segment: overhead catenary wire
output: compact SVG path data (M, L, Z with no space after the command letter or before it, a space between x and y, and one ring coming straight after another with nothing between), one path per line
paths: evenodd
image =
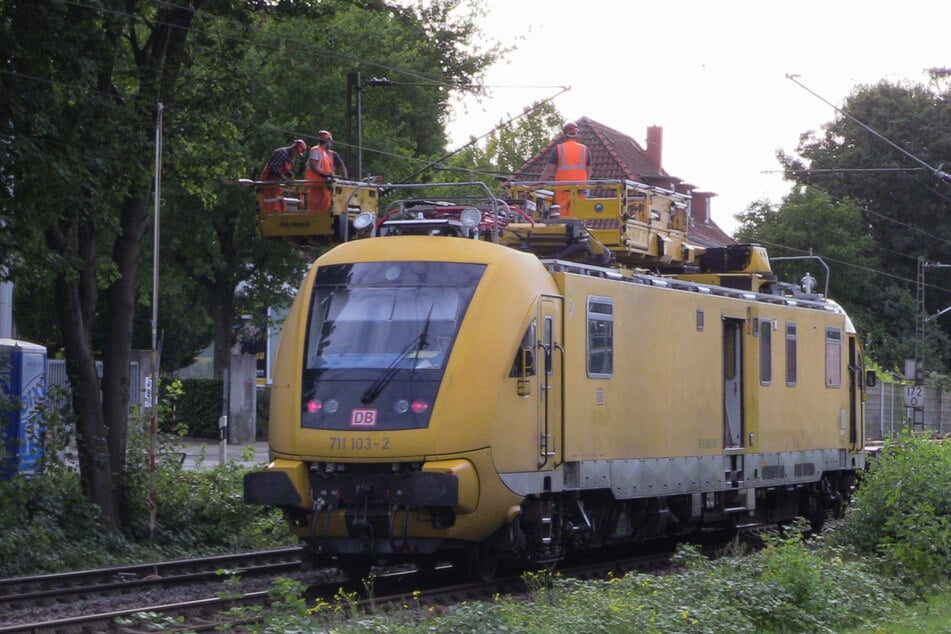
M441 163L461 151L493 133L497 130L532 112L545 103L553 100L565 92L569 91L571 86L562 86L557 93L535 103L518 114L499 124L479 137L471 139L469 142L425 166L399 181L402 183L406 183L415 178L434 166Z
M930 165L926 162L900 146L866 124L843 109L836 106L826 99L800 82L797 75L791 74L786 74L786 78L799 86L831 107L838 113L846 117L908 158L917 163L930 172L936 177L946 183L951 184L951 175L941 170Z
M765 174L786 173L795 175L804 174L825 174L850 173L908 172L921 171L926 171L926 168L920 167L915 168L815 168L784 170L764 170L759 173Z
M911 284L915 284L917 281L882 270L827 256L819 253L768 241L759 239L756 244L767 245L788 251L801 254L816 255L826 260L846 267L855 269L886 277ZM926 287L939 291L951 293L951 288L946 288L926 283Z

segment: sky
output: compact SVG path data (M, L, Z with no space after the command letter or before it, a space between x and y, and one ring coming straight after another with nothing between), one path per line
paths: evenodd
M637 0L482 0L489 15L480 20L485 34L517 49L487 71L484 84L492 86L489 98L478 101L472 96L457 100L449 127L452 149L484 134L531 103L558 93L560 85L571 88L552 102L568 120L585 116L627 134L645 148L647 127L663 127L663 166L668 173L718 195L712 200L712 219L729 234L738 226L734 216L762 198L778 204L791 187L782 178L775 152L793 153L803 132L822 130L855 87L884 81L927 84L926 68L951 67L951 3L947 0L906 0L900 3L873 3L848 0L753 1ZM786 77L795 74L802 87Z

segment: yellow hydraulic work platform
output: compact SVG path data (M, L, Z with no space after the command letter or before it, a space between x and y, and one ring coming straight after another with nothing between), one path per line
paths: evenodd
M580 221L592 238L610 251L618 263L633 267L657 265L675 267L693 262L700 249L688 244L689 212L690 196L628 180L590 180L584 181L513 182L506 186L506 200L511 204L522 205L540 225L532 229L542 239L546 231L543 227L567 221L553 203L554 188L569 190L571 196L570 219Z
M280 239L297 244L328 246L347 241L351 233L351 221L362 212L378 213L380 185L375 183L335 180L328 185L332 188L332 208L328 211L308 211L306 201L308 188L314 184L303 180L281 182L252 181L247 180L240 183L254 186L257 193L258 206L257 223L259 237ZM275 206L273 196L268 204L265 200L263 192L280 186L282 197ZM272 210L276 206L283 207L283 211Z

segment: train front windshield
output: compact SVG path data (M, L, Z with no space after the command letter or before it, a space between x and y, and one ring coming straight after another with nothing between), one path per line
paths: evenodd
M329 429L401 429L426 427L447 360L460 325L477 284L484 271L485 265L436 262L374 262L321 267L317 273L309 316L303 365L302 427Z

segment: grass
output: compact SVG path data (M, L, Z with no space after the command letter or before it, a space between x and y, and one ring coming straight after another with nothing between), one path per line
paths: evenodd
M894 612L883 624L847 630L842 634L921 634L951 633L951 586L927 597L925 601L905 606Z
M904 621L927 628L948 616L936 609L946 597L937 597L929 604L905 604L898 598L902 591L900 585L878 574L875 565L837 548L807 546L795 538L778 541L760 552L708 559L690 546L678 548L676 572L664 575L634 573L605 580L566 579L555 573L525 573L524 578L531 591L531 598L498 595L487 601L466 602L446 608L414 606L409 599L401 610L363 613L326 606L300 606L296 590L286 586L284 601L278 600L267 617L267 631L409 634L419 632L450 634L466 631L518 634L604 633L608 634L705 633L761 634L871 632L885 625ZM931 629L881 631L944 631Z

